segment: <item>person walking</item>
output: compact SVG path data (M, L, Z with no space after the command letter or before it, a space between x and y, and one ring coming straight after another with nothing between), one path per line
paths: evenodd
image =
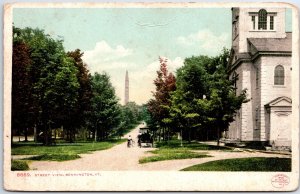
M130 134L128 137L127 144L128 149L132 144L132 138Z
M138 141L138 145L141 149L141 135L142 135L139 131L138 137L137 135Z

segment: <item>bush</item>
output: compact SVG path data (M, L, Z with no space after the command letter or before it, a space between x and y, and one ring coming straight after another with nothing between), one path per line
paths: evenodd
M11 170L14 171L20 171L29 170L29 167L26 161L16 160L12 160L11 163Z

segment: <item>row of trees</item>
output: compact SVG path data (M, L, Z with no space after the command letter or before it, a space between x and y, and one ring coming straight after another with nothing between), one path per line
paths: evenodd
M180 132L183 138L189 141L196 139L206 140L211 139L220 139L221 132L227 129L231 121L232 122L237 111L241 107L242 103L247 102L245 89L237 96L233 83L237 80L229 79L227 69L227 58L230 56L228 50L224 49L221 55L215 57L201 56L186 58L182 67L178 69L175 76L167 71L167 60L160 58L160 69L157 73L157 77L154 81L156 89L153 93L154 98L149 101L147 105L150 115L147 121L154 130L158 130L165 141L172 134Z
M35 128L35 134L43 134L43 142L46 144L51 144L51 139L54 128L63 128L63 136L71 142L73 142L76 135L83 131L84 137L91 137L97 140L107 139L112 134L121 134L121 131L131 126L141 120L141 107L132 102L122 107L118 102L114 88L111 84L109 75L105 73L90 75L87 65L82 60L83 53L79 49L69 52L65 52L63 45L63 40L55 40L41 30L28 28L22 29L14 27L13 32L12 80L12 134L18 133L24 133L26 142L28 132Z

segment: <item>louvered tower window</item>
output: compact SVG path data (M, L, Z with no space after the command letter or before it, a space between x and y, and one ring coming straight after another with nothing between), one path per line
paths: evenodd
M267 11L265 9L261 9L260 11L259 9L258 16L258 29L261 30L259 29L266 30L267 28Z

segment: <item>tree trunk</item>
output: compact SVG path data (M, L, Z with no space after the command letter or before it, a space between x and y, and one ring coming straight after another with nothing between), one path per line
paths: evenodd
M92 133L92 139L95 139L95 135L96 131L95 128Z
M70 144L72 141L72 137L71 132L69 128L68 126L68 139Z
M65 127L66 137L66 141L69 141L69 132Z
M50 144L49 139L49 130L45 124L44 129L45 129L44 132L45 130L44 139L44 143L45 145L49 145Z
M36 123L34 126L34 142L37 143L37 132Z
M76 129L74 127L73 134L74 134L73 139L75 143L76 141Z
M25 138L25 142L28 142L28 128L26 126L24 133Z
M94 140L96 143L97 139L97 132L98 130L96 128L94 135Z
M108 137L109 133L107 132L104 134L106 135L105 138L108 139Z
M161 138L161 129L159 129L158 138L158 142L160 142Z
M20 139L21 133L19 127L18 129L19 141L20 143Z
M208 142L209 137L208 139L208 130L206 128L206 139Z
M220 144L220 127L218 124L217 129L217 146L221 145Z
M191 129L189 127L188 132L188 142L191 143Z

